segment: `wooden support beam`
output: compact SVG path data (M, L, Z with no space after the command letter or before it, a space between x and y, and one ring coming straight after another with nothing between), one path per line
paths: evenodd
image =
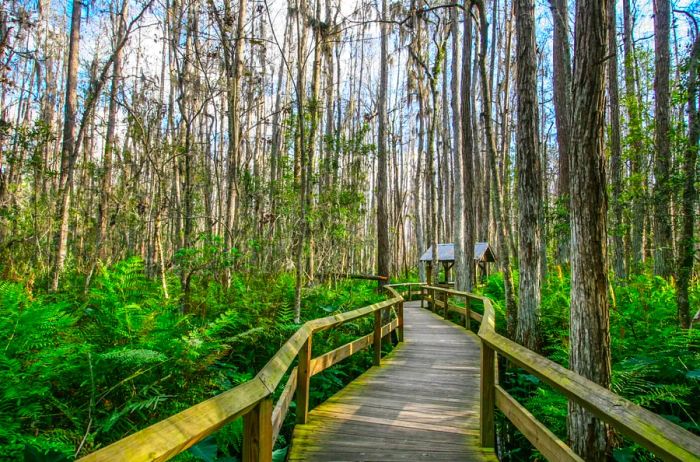
M443 291L442 295L443 301L442 299L443 305L443 318L446 319L448 318L449 303L448 302L448 293Z
M311 372L312 342L312 336L309 336L299 352L298 377L297 382L296 401L297 405L296 412L296 420L298 424L305 424L308 418L309 394Z
M272 436L273 432L272 425L272 399L268 397L260 401L251 411L244 415L243 461L246 462L271 462L273 445Z
M482 448L494 448L495 442L494 409L495 407L495 370L494 366L495 358L495 351L484 342L481 342L481 356L480 393L481 397L480 414L480 440Z
M583 462L583 459L577 455L574 451L549 430L500 386L496 386L496 405L515 426L542 454L547 460L561 462Z
M399 343L404 341L404 302L402 301L398 303L398 311L397 315L398 321L398 339Z
M465 297L465 327L466 329L471 331L471 314L470 303L470 299L469 297Z
M380 366L381 362L381 352L382 322L382 310L377 310L374 314L374 334L373 338L374 360L374 366Z
M273 434L272 437L273 442L276 441L286 416L288 412L289 406L294 396L297 387L298 369L296 368L292 370L292 371L283 391L278 400L273 410L272 417Z
M335 349L311 360L310 375L313 376L331 367L344 359L365 348L372 344L373 340L373 333L372 333Z

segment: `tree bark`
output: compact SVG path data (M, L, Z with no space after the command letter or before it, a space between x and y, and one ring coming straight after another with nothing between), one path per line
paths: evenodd
M299 192L299 220L296 233L295 256L295 283L294 322L299 323L301 319L301 303L304 267L304 251L306 243L307 222L306 191L307 184L306 177L306 140L304 114L305 108L304 100L306 96L305 72L306 36L306 0L298 0L298 8L296 12L297 44L297 66L296 103L297 107L294 174L295 182Z
M434 61L430 67L419 54L423 50L422 39L422 18L418 23L416 45L417 51L409 46L409 50L413 59L427 79L430 93L429 121L426 151L426 171L428 194L427 210L428 220L428 242L431 248L432 256L430 263L429 279L428 283L437 283L439 275L438 252L438 193L435 181L435 142L437 128L438 90L437 83L443 64L445 41L437 39L437 31L434 37L435 44L437 48ZM421 104L421 116L424 116L425 102Z
M240 160L240 122L241 118L240 109L240 85L243 68L244 27L246 22L247 6L247 0L239 0L239 6L234 41L234 48L227 72L228 120L228 133L229 141L227 155L227 173L226 208L224 239L225 248L231 251L234 245L234 228L236 220L236 211L238 203L238 167ZM224 23L233 21L229 0L226 0ZM230 278L227 274L226 281L227 286Z
M97 257L103 260L108 256L106 243L107 229L110 211L110 207L112 180L112 161L115 144L116 121L118 105L118 94L121 77L122 57L122 49L116 49L117 44L115 44L115 52L109 102L107 132L106 133L102 174L96 243ZM129 1L123 0L121 10L117 16L116 21L118 21L117 32L117 42L124 35L126 26L125 22Z
M69 217L70 211L70 197L74 163L73 157L78 153L75 147L77 107L77 88L79 64L79 52L82 0L73 0L72 6L71 27L69 37L68 66L66 78L66 87L64 113L63 137L61 155L61 167L59 189L59 204L57 218L59 225L56 236L56 247L53 272L50 289L54 291L58 290L59 282L67 254Z
M561 221L558 225L557 259L561 265L569 260L569 205L569 156L571 145L571 55L569 37L569 19L567 0L550 0L550 9L552 13L554 27L552 56L553 62L553 95L559 159L558 196L558 216Z
M453 146L452 152L454 165L452 173L454 178L453 197L454 208L453 213L453 236L455 259L455 287L459 290L471 290L471 262L466 259L466 251L469 241L465 241L465 209L463 201L464 189L464 181L462 133L462 119L460 103L460 50L458 12L454 7L450 13L451 49L452 53L451 60L451 72L450 89L452 118Z
M517 76L517 171L519 242L519 289L518 322L516 332L516 338L518 342L534 351L539 351L541 347L540 316L541 254L542 175L538 140L539 134L539 125L537 87L537 64L535 34L534 0L516 0L515 5L516 16L517 62L516 72Z
M673 257L671 220L670 215L671 208L670 173L671 160L670 125L670 86L669 82L670 66L670 19L671 13L669 0L654 0L655 76L654 84L655 102L655 151L654 174L656 183L654 189L654 242L655 246L654 261L654 271L656 275L667 277L671 275Z
M461 163L462 173L461 177L462 202L463 210L461 217L463 224L463 253L464 265L463 272L464 290L471 291L476 281L474 258L474 244L476 240L476 223L474 190L476 185L473 168L475 155L474 150L472 123L471 93L473 89L472 74L471 75L472 61L473 23L470 11L465 9L463 16L464 22L464 31L462 39L462 77L461 81L459 113L461 122ZM453 100L457 98L453 87ZM457 140L454 145L458 146ZM455 159L455 169L457 164Z
M282 112L287 100L290 86L290 80L289 76L284 77L285 86L284 91L282 87L283 78L288 70L288 63L286 55L288 48L292 49L290 44L291 38L292 22L288 15L286 19L285 31L281 51L281 57L278 69L278 74L276 87L277 91L275 98L274 112L272 118L272 134L270 158L270 177L269 192L270 212L273 216L276 212L276 205L275 194L278 187L277 184L281 171L280 161L284 136L284 128L281 123L282 119ZM272 222L270 228L276 227L276 223Z
M390 277L391 253L389 235L388 210L388 164L386 140L388 135L387 130L387 108L388 67L389 63L388 52L388 37L390 30L387 20L387 0L382 0L382 22L380 28L381 33L380 46L380 59L381 63L378 102L378 119L377 160L378 164L377 173L377 264L377 275Z
M611 373L607 265L607 239L606 216L607 206L604 145L605 69L607 54L607 0L578 0L576 7L576 20L573 85L572 147L570 161L571 183L571 268L570 366L573 371L608 389L610 385ZM570 402L568 421L569 439L573 450L586 460L596 461L608 459L610 449L608 427L576 403Z
M620 115L620 106L618 80L618 69L616 13L615 0L608 0L608 48L609 52L608 67L608 93L610 109L610 156L612 204L612 223L609 231L612 236L613 252L613 262L612 266L616 277L622 279L626 278L624 251L623 206L621 197L622 191L622 157Z
M631 232L630 242L631 248L632 269L638 270L642 264L643 258L644 218L645 214L644 199L644 181L641 163L644 147L642 137L642 129L639 102L636 91L635 62L633 52L633 39L632 35L633 21L630 0L623 0L624 36L623 34L625 89L629 119L629 135L632 146L630 150L630 179L632 210L632 219L630 224Z
M695 186L698 151L698 146L700 139L700 118L698 104L698 75L700 71L700 34L696 31L695 40L691 51L688 74L688 93L687 100L688 122L688 138L685 150L683 169L685 180L682 198L682 227L679 242L679 255L677 275L677 292L676 296L680 323L682 328L690 328L690 314L689 288L695 256L694 222L697 193Z
M517 309L512 278L507 231L507 224L502 206L501 195L502 188L500 175L498 173L496 157L497 158L496 138L492 125L492 119L490 89L486 64L486 56L488 49L488 24L484 4L479 0L476 4L479 13L480 31L479 66L481 85L483 118L486 140L486 148L491 175L491 198L493 202L493 206L499 245L499 250L504 276L504 288L506 303L506 314L508 334L512 339L515 335L517 322Z
M422 85L419 81L418 86L419 99L418 130L418 153L415 170L415 176L413 182L414 221L416 241L419 253L418 256L422 255L425 251L427 246L424 234L424 221L422 211L422 184L424 176L422 165L423 163L423 158L425 131L425 118L423 114L424 98L422 90ZM427 283L426 267L425 263L418 262L419 280Z
M321 83L321 66L323 43L320 0L315 0L315 15L313 19L314 41L314 55L312 68L311 95L308 107L310 114L310 124L306 149L307 153L304 160L305 177L306 185L304 189L305 202L306 202L304 214L306 218L303 223L308 247L307 258L307 273L309 281L313 283L315 271L315 251L316 243L315 239L316 231L309 217L313 215L314 205L314 190L315 164L314 157L316 152L317 140L321 115L320 87Z

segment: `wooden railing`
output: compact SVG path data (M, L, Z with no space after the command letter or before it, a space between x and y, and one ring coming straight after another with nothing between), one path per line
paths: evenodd
M309 403L309 386L311 377L370 345L374 346L374 364L380 365L382 339L396 329L399 342L403 340L403 298L398 291L404 292L408 301L416 295L434 311L439 311L446 319L451 311L460 314L467 329L471 329L471 321L480 322L478 336L481 346L481 392L480 437L482 447L493 448L495 440L494 412L497 407L547 459L555 461L581 461L580 457L541 423L497 383L497 354L524 369L588 410L623 434L664 460L675 461L700 461L700 438L665 419L627 400L567 369L498 334L495 329L495 312L489 299L474 294L417 283L385 285L391 299L349 312L307 322L292 336L252 380L127 437L81 459L86 462L166 460L185 450L241 416L244 421L243 461L271 461L272 448L296 393L296 423L305 423L308 417ZM370 315L374 316L374 332L315 358L311 356L313 334ZM291 372L277 401L273 406L273 395L297 357L299 363ZM483 307L483 316L472 309L472 302L479 302ZM396 315L384 326L382 321L391 310ZM464 300L464 307L451 303L454 298Z
M481 345L481 386L480 437L482 447L493 448L495 441L494 412L497 407L547 459L553 461L578 461L582 460L573 450L551 432L497 383L497 355L501 355L546 383L569 399L579 404L632 440L666 461L700 461L700 438L666 419L645 409L585 378L497 333L494 309L489 299L475 294L431 286L422 285L420 289L431 310L441 309L445 319L450 311L462 314L469 329L471 319L480 322L478 333ZM483 316L470 309L470 304L475 301L483 304ZM450 302L450 298L465 299L465 307L461 307Z
M403 340L403 299L395 289L387 287L390 296L388 300L352 311L306 322L296 332L277 352L253 379L210 399L198 404L82 458L80 462L115 461L164 461L182 452L218 430L228 423L242 416L244 422L243 461L271 461L273 446L282 426L293 398L296 393L296 413L297 423L305 423L308 417L310 377L373 344L375 366L380 364L382 339L396 329L399 342ZM313 334L374 314L374 328L372 333L315 358L311 358ZM277 401L273 406L273 395L297 357L298 365L291 372ZM392 319L386 324L382 325L382 319Z

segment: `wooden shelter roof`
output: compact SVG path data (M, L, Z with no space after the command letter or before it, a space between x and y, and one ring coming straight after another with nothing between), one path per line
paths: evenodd
M487 242L477 242L474 246L474 260L486 262L495 262L496 260L495 255ZM455 259L454 254L454 243L442 243L438 245L438 262L454 262ZM430 246L420 258L420 261L432 261L432 246Z

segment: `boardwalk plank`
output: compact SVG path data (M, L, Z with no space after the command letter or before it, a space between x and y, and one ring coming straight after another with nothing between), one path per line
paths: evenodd
M404 307L405 317L406 341L387 357L382 359L382 366L372 368L341 391L309 413L308 423L295 428L289 455L289 461L425 461L497 461L493 452L479 448L479 373L480 350L478 341L474 335L428 311L420 309L420 302L406 302Z

